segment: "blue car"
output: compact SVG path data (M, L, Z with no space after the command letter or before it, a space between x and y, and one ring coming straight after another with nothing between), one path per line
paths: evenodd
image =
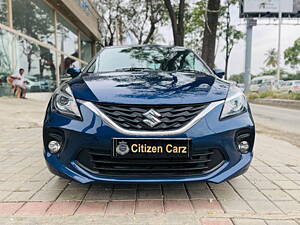
M151 183L205 181L219 183L242 174L247 170L252 159L255 134L255 128L248 102L240 89L221 79L224 74L221 70L211 70L192 50L182 47L175 47L151 45L141 46L121 46L104 48L83 70L72 68L67 71L73 78L59 87L54 93L47 108L43 129L44 156L49 169L53 174L83 183L102 182Z

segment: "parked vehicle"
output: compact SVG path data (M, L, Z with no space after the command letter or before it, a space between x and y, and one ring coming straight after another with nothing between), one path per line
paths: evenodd
M273 83L272 84L275 90L275 77L273 76L260 76L262 77L257 77L252 79L251 81L250 90L252 92L258 92L259 90L259 89L263 83L268 81Z
M268 91L274 90L273 82L271 81L267 81L263 82L260 86L258 90L259 93L263 92Z
M207 181L217 183L227 180L242 174L247 170L253 157L252 151L255 133L254 124L248 102L240 89L221 79L225 72L211 71L192 50L181 47L172 47L153 45L143 46L117 46L104 48L88 65L84 70L72 68L67 71L75 78L61 85L54 93L47 108L43 128L44 156L49 169L54 174L72 179L82 183L88 183L97 181L135 183Z
M293 80L289 81L285 81L285 84L279 89L283 92L292 93L300 93L300 80Z
M290 82L286 81L284 81L280 84L279 89L279 91L282 92L288 92L289 87L288 84Z

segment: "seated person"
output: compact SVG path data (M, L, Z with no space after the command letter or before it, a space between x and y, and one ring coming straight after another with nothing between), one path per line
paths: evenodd
M22 92L21 90L21 96L19 97L23 98L26 98L27 85L26 87L24 77L23 73L24 75L24 70L25 69L21 68L18 73L12 75L11 78L13 79L12 84L14 86L21 88Z

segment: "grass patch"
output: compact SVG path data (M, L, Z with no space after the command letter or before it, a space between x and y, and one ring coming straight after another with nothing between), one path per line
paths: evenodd
M300 100L300 93L290 93L292 94L287 93L283 93L275 91L271 91L269 90L264 92L258 93L249 93L247 96L249 100L253 100L258 98L275 99L283 99L296 100Z

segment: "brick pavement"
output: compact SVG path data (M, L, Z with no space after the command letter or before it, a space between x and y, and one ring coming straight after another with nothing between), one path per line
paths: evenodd
M37 119L42 120L43 116L42 108L46 103L34 101L30 107L20 105L19 100L4 98L0 99L0 124L4 124L4 132L0 133L0 224L42 224L59 223L74 224L78 223L101 224L163 224L242 225L271 225L300 224L300 149L290 144L262 134L258 134L255 150L255 158L248 172L244 175L221 184L216 184L200 182L181 184L92 184L81 184L54 176L47 171L42 155L41 123ZM17 115L25 115L28 119L21 126L9 121L16 117L4 116L10 110L7 104L9 100ZM32 120L30 115L36 115ZM3 112L3 106L7 106Z

